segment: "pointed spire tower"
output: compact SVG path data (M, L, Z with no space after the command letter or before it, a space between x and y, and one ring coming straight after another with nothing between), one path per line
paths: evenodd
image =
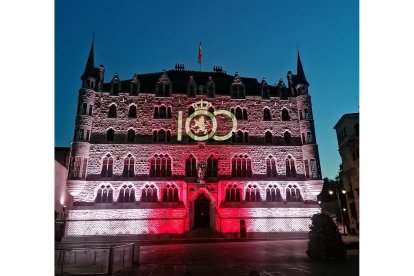
M304 85L309 86L309 84L306 79L304 71L301 60L299 51L298 49L297 56L297 69L296 82Z
M92 43L87 61L84 72L81 77L82 83L82 87L85 88L93 88L95 87L96 79L95 75L94 58L94 41L92 41Z

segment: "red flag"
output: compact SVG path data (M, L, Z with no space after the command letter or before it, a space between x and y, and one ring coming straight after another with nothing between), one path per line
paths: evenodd
M201 43L200 41L198 56L198 63L201 64L202 56L202 52Z

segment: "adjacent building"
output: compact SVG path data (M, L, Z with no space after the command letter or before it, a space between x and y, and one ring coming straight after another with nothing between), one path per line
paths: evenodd
M207 228L224 236L245 232L247 236L261 236L279 232L308 232L311 216L321 211L316 198L323 186L309 88L299 54L297 58L297 73L288 72L286 85L282 78L276 85L237 74L229 75L218 65L211 71L190 71L178 63L173 70L152 73L136 74L124 81L117 73L106 83L104 79L105 66L94 66L94 49L92 44L79 92L79 100L70 159L70 165L67 186L74 199L73 205L68 212L65 231L65 237L122 236L182 235L198 228Z
M346 191L347 203L347 208L351 233L359 234L359 113L351 113L347 114L344 114L333 128L336 130L340 156L342 160L342 174L341 176L344 187Z

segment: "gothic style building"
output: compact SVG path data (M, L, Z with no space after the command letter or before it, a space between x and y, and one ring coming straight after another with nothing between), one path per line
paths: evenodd
M296 75L289 71L286 86L282 79L275 85L268 84L264 78L259 82L254 78L228 75L221 67L215 66L211 72L185 70L184 65L178 63L173 70L143 74L134 74L131 79L124 80L116 73L108 83L104 81L105 66L94 67L94 50L92 45L79 92L79 98L67 185L74 202L67 214L65 237L106 236L120 236L181 235L203 226L226 237L241 232L249 236L269 235L276 232L308 232L311 216L321 210L315 199L322 187L319 158L307 80L298 54Z

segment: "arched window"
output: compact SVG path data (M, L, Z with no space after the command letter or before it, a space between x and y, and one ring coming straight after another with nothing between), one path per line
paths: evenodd
M218 159L213 156L215 155L210 155L210 156L207 160L206 176L209 177L217 177L218 175Z
M266 168L267 176L270 177L276 177L277 175L276 159L271 155L270 154L266 160Z
M265 136L265 140L266 144L272 144L272 133L270 131L266 131Z
M159 131L155 130L153 132L153 142L157 142L158 140L158 132Z
M113 173L113 157L109 154L107 154L103 159L101 174L102 177L112 177Z
M247 131L245 132L241 130L238 130L237 133L232 133L232 142L237 143L248 143L248 133Z
M165 118L172 118L172 110L171 112L172 108L170 107L171 106L167 107L167 117Z
M134 175L134 167L135 161L134 157L130 154L128 154L127 157L124 158L124 162L123 177L133 177Z
M252 175L251 163L251 159L246 155L235 155L232 159L232 176L237 177L251 177Z
M127 133L127 142L134 142L135 138L135 131L133 129L129 129Z
M237 143L243 143L244 137L243 133L240 129L238 132L237 130Z
M195 112L195 111L194 107L190 106L188 109L188 116L189 116Z
M192 155L191 155L186 158L186 176L189 177L196 177L197 175L197 162L194 156Z
M137 116L137 109L135 105L131 105L129 108L128 117L131 118L136 118Z
M107 130L107 134L106 137L108 142L113 142L114 140L114 136L115 134L113 129L111 128Z
M358 123L354 125L354 130L355 136L359 136L359 124Z
M166 140L166 133L164 129L162 129L158 131L158 142L165 142Z
M169 130L166 131L163 129L159 130L154 130L153 133L153 142L160 142L158 143L170 142L171 140L171 131Z
M116 118L117 116L117 108L115 104L111 104L113 105L110 105L108 115L109 118Z
M273 202L281 202L282 200L280 189L275 185L269 185L266 189L266 201Z
M289 155L286 159L285 161L286 165L286 176L289 177L296 177L296 173L295 162L293 158Z
M288 110L285 108L282 109L282 114L281 118L282 116L282 121L288 121L290 120L290 116Z
M259 202L261 201L260 190L257 186L258 185L248 185L248 187L246 189L245 197L245 201L250 202Z
M178 188L173 184L168 184L164 187L163 192L163 196L162 201L167 202L177 202L179 201L178 192Z
M298 202L302 200L299 188L295 185L288 185L286 188L286 201L289 202Z
M119 203L131 203L135 202L135 190L132 185L123 185L121 189L120 190L118 200Z
M110 185L104 186L106 185L103 185L98 189L97 194L95 201L95 203L112 203L113 201L113 189Z
M155 119L159 118L159 108L160 107L156 106L154 108L154 117Z
M166 106L162 105L161 104L159 111L159 118L165 118L167 117Z
M227 186L226 190L226 194L225 201L228 202L240 202L240 191L237 185L235 184L233 185L231 185Z
M271 114L269 109L267 108L266 107L263 111L263 120L266 121L271 121Z
M240 107L236 107L235 112L236 112L235 116L237 117L235 118L240 120L243 119L242 109Z
M172 161L168 154L155 154L150 160L150 176L153 177L171 177L172 173L172 167L171 163Z
M157 194L157 190L155 186L153 185L149 185L147 184L142 190L140 202L157 202L158 200Z
M93 105L91 105L93 104L89 105L89 108L88 115L91 116L93 115Z
M242 119L244 120L248 120L247 109L243 109L243 114Z
M291 135L289 131L285 131L284 134L284 141L286 144L290 144L291 142Z

